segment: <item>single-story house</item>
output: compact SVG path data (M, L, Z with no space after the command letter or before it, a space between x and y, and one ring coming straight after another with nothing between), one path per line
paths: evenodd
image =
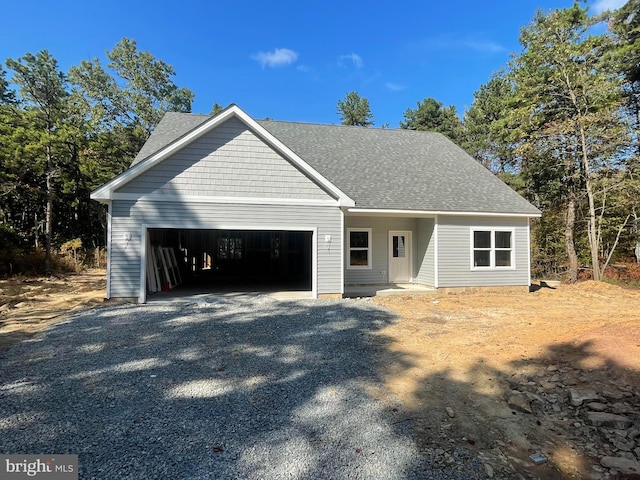
M173 249L183 274L187 278L226 281L236 285L273 282L308 291L311 298L343 295L347 286L415 283L442 289L475 287L530 286L530 218L539 217L541 212L447 138L439 133L417 131L255 120L234 104L214 116L167 112L137 156L129 169L94 191L90 197L108 205L108 247L107 298L133 297L144 303L148 295L148 261L153 244Z

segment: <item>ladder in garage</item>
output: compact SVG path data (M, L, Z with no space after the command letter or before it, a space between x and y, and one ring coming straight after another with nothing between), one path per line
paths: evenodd
M154 246L148 250L150 254L147 259L147 285L150 293L155 293L161 290L165 282L170 290L174 288L182 283L181 275L174 250L170 247Z

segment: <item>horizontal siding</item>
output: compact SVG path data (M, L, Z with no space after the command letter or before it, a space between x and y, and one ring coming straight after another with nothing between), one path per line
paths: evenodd
M416 261L417 267L416 282L426 285L435 286L435 239L433 234L434 230L434 219L428 218L421 218L417 220L417 250Z
M338 207L275 206L195 203L132 201L113 200L112 208L111 297L137 297L140 274L141 230L143 224L155 228L216 229L224 228L279 229L296 228L309 230L318 227L317 250L318 256L317 275L318 294L342 292L341 264L342 260L340 246L342 242L341 221L342 213ZM331 236L331 243L324 240L327 235ZM131 233L131 241L125 240Z
M372 269L351 269L347 268L349 257L347 238L345 240L345 255L344 259L345 265L345 284L350 285L383 284L388 282L388 230L407 230L412 232L412 250L414 254L414 276L417 270L415 259L417 231L417 223L415 218L397 217L348 216L345 219L345 229L352 228L372 228Z
M529 253L528 232L528 219L524 218L489 217L453 217L439 216L438 221L438 287L498 286L516 286L529 285L529 269L528 258ZM501 269L480 271L471 269L471 246L470 231L472 227L502 227L515 229L515 269L507 270Z
M266 198L281 198L323 200L332 199L325 191L251 132L240 120L233 118L194 141L117 190L118 193L153 194Z

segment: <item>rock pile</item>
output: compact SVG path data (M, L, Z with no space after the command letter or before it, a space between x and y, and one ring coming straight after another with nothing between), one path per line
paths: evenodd
M531 418L539 429L544 429L550 439L555 437L557 443L564 443L592 462L591 479L622 478L640 478L640 392L624 382L612 380L601 383L596 382L586 373L569 366L551 365L535 374L513 377L510 382L510 390L504 397L510 409Z

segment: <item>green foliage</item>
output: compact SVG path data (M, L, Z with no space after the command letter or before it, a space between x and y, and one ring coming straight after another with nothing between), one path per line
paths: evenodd
M224 108L219 104L216 102L215 101L209 113L209 115L216 115L225 109Z
M37 260L48 262L48 271L65 263L56 253L58 247L71 239L81 242L83 248L74 250L74 261L84 258L84 250L93 252L105 243L106 207L89 199L90 192L126 169L165 110L189 111L193 95L189 90L177 87L170 78L174 73L172 67L154 58L147 52L139 52L134 41L124 39L108 54L110 71L103 69L97 59L73 68L69 77L59 70L57 62L49 52L27 53L20 58L6 60L10 77L0 68L0 231L0 273L26 273L43 270L31 264Z
M462 147L486 167L496 173L503 173L517 168L518 157L515 153L508 126L511 104L513 103L514 87L512 80L502 72L495 75L474 94L474 101L464 117L464 133Z
M340 116L341 122L343 125L347 125L368 127L374 125L373 119L373 115L370 110L368 99L360 96L357 92L353 91L348 93L344 99L338 101L337 108L337 112Z
M607 59L607 54L614 46L609 34L593 35L590 31L598 19L587 16L587 11L575 3L573 7L544 14L539 11L531 25L522 30L520 40L524 48L522 53L512 61L511 66L515 87L510 125L517 146L516 151L522 158L522 167L532 189L542 203L552 204L558 201L567 205L567 211L573 211L586 200L587 235L594 279L600 280L601 220L604 215L598 213L596 203L596 179L603 169L617 168L620 157L628 141L628 129L621 114L622 92L619 73ZM568 255L573 279L577 278L577 259L572 233L575 227L573 214L568 214L565 229Z
M106 52L109 62L106 71L98 58L83 62L79 66L71 67L69 75L70 81L78 87L76 93L85 103L94 122L111 126L115 123L127 128L142 127L142 144L166 111L190 112L194 94L188 89L179 87L171 80L175 73L173 67L160 60L155 59L149 52L139 51L135 40L124 38L111 50Z
M407 108L404 114L404 121L399 122L400 128L404 129L439 132L443 134L456 143L460 142L462 135L462 131L463 125L457 114L454 106L444 107L442 103L432 98L425 98L422 102L418 102L416 109Z

